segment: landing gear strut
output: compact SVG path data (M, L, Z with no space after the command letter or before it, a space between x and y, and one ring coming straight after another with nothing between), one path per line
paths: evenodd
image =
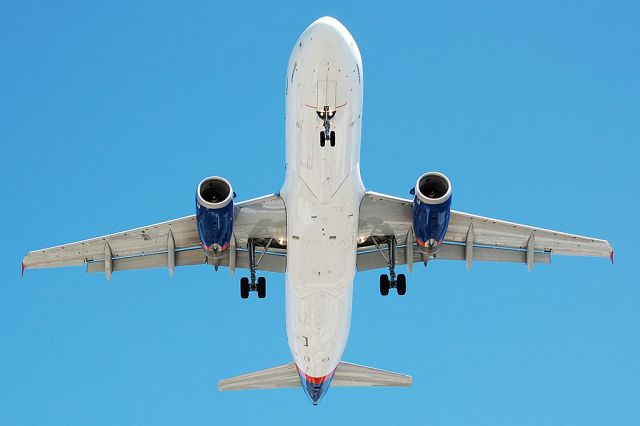
M379 243L374 237L371 237L377 249L387 262L389 270L389 274L382 274L380 277L380 294L383 296L388 296L390 288L396 288L398 295L406 295L406 278L404 274L400 274L396 275L395 270L395 266L396 262L395 255L397 243L395 236L390 236L386 242L389 255L388 259L385 255Z
M256 277L256 268L259 264L262 258L271 245L273 238L268 240L267 243L262 245L257 243L255 239L249 238L247 245L249 260L250 274L250 278L242 277L240 281L240 292L241 298L245 299L248 298L250 292L255 291L258 293L258 297L262 299L266 297L266 279L263 277ZM260 255L256 261L256 246L264 247Z
M330 142L330 146L333 147L335 146L335 132L331 130L330 120L335 116L336 111L330 111L330 106L327 105L323 106L323 111L317 111L318 116L323 122L324 130L320 132L320 143L321 147L324 147L327 140Z

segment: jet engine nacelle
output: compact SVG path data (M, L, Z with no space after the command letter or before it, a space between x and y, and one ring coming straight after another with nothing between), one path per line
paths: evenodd
M225 178L215 176L206 178L199 183L196 193L196 217L198 232L202 247L208 256L213 257L218 257L222 255L222 252L228 248L231 240L233 229L233 214L234 206L233 199L235 195L229 182Z
M423 174L417 181L415 188L410 191L414 195L413 206L413 226L416 239L421 251L429 253L433 253L438 250L446 234L450 218L450 212L452 188L450 181L444 174L437 172L431 172Z

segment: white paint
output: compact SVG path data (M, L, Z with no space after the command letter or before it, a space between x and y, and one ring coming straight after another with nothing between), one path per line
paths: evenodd
M316 21L304 31L294 47L289 60L286 88L286 178L280 193L285 202L287 214L286 326L289 345L296 365L309 376L322 377L329 374L337 367L346 346L350 327L353 284L356 267L356 254L359 207L364 190L359 167L363 89L361 56L353 38L343 25L333 18L325 17ZM335 148L327 141L323 148L320 144L320 132L325 129L316 111L322 111L325 104L336 112L331 122L331 130L335 131Z

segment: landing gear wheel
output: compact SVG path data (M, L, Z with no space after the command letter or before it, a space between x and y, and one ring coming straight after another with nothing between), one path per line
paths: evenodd
M320 134L320 146L322 147L326 146L325 145L326 136L324 131L321 131Z
M335 147L335 133L336 132L332 131L330 133L330 143L331 147Z
M259 277L257 281L257 289L258 297L262 299L263 298L265 298L266 294L266 279L263 277Z
M397 280L396 284L397 294L401 296L406 294L406 278L404 274L399 274L396 279Z
M380 293L382 296L386 296L389 294L390 284L389 278L387 274L383 274L381 275L380 276Z
M242 277L240 281L240 290L241 298L243 299L247 299L249 295L249 281L247 277Z

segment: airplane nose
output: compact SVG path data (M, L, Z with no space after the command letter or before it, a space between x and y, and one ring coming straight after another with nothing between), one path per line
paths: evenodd
M333 46L340 42L346 42L348 31L339 21L329 16L320 18L311 24L305 32L308 40L312 41L317 45Z
M315 29L320 28L331 29L335 31L346 30L346 28L336 19L329 16L325 16L318 19L312 23L309 27L309 29Z

